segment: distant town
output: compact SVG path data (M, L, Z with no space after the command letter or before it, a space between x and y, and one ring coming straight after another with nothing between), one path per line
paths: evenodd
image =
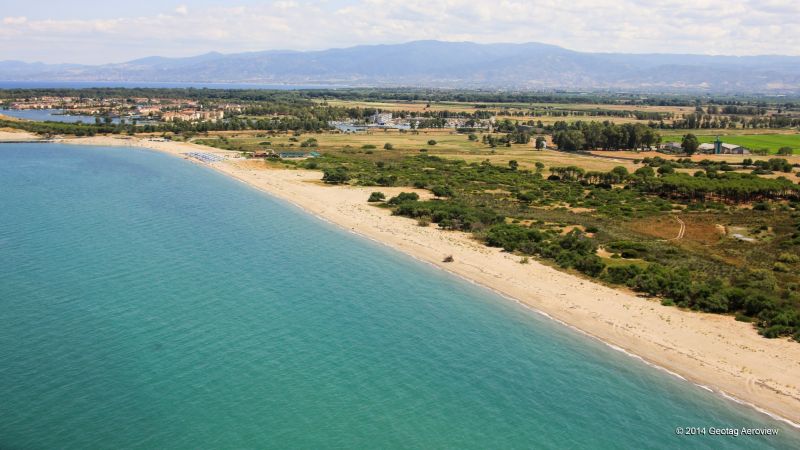
M227 103L208 107L194 100L175 98L100 98L43 96L17 100L10 103L9 110L59 110L61 114L68 115L93 116L100 118L115 118L135 123L141 120L158 120L166 122L179 121L195 122L202 121L214 122L225 117L226 112L239 113L242 109L241 105Z
M17 99L5 103L6 111L25 111L29 110L48 111L55 115L76 117L73 122L82 122L91 117L95 123L109 123L113 121L124 124L139 125L182 122L190 124L223 122L227 119L242 117L246 120L250 118L247 114L248 104L232 102L212 102L176 97L101 97L95 98L83 96L37 96ZM360 119L332 120L327 122L328 128L344 133L357 133L384 129L403 130L416 130L426 128L484 131L490 134L494 132L498 116L484 114L480 117L464 117L463 113L450 116L440 114L435 118L405 113L398 114L378 109L373 113ZM746 155L754 151L743 145L725 142L718 139L713 142L700 143L695 152L702 154ZM668 141L641 145L640 150L658 151L667 154L679 154L685 151L681 141ZM544 123L523 122L515 121L515 128L530 134L545 134ZM538 148L545 149L552 140L540 139ZM710 106L709 111L717 113L719 108ZM276 118L282 114L276 113L271 116ZM272 156L277 153L266 152Z

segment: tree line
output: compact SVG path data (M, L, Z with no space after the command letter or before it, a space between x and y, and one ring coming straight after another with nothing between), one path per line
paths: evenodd
M642 124L614 124L608 121L600 122L593 121L589 122L579 121L568 123L564 121L558 121L552 125L553 141L558 149L568 151L588 150L593 149L620 150L632 150L648 148L661 142L661 134Z

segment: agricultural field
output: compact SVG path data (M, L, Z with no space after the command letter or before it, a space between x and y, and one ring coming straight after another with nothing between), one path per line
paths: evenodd
M392 112L432 113L444 111L459 113L474 113L480 111L489 111L499 120L507 118L520 121L540 121L547 126L557 121L590 120L607 120L614 123L638 123L647 124L649 119L597 114L604 111L613 112L635 112L668 114L678 119L684 114L692 114L695 108L684 106L658 106L646 105L602 104L536 103L510 102L498 103L442 101L433 102L419 101L363 101L330 99L316 102L340 107L374 109ZM673 119L665 119L665 123L670 123ZM539 114L532 115L530 111L535 111Z
M755 133L751 134L737 133L731 133L730 130L687 130L686 133L676 134L667 134L662 136L662 142L675 141L680 141L683 135L690 132L696 135L701 143L709 143L714 142L717 136L724 142L743 146L752 150L767 149L770 154L775 154L777 150L783 147L789 147L793 149L796 154L800 154L800 133L795 132L787 133L777 133L773 130L765 130L767 133Z
M429 103L424 101L395 101L391 102L338 100L332 99L323 101L330 106L337 106L351 108L365 108L378 109L386 111L406 111L422 113L427 111L432 112L440 111L461 112L474 112L480 109L474 103L452 102L433 102ZM496 108L498 104L492 104L492 107ZM322 104L322 101L317 102Z
M545 126L554 124L559 121L566 121L570 122L578 120L589 121L593 120L598 121L607 121L615 124L636 123L647 125L650 121L642 119L642 120L631 117L601 116L578 115L556 116L509 115L506 111L498 111L496 117L498 120L507 119L523 122L533 121L538 123L540 121ZM670 120L665 120L666 123L670 123Z

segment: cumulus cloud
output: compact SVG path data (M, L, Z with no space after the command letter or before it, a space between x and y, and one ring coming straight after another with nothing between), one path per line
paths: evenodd
M90 12L81 20L46 18L5 17L0 28L0 48L12 49L15 58L92 63L115 61L156 54L172 56L197 54L212 50L230 52L282 49L311 50L362 44L407 42L412 40L431 39L485 42L544 42L582 51L730 54L800 54L800 34L796 29L800 19L800 3L793 0L663 0L656 2L641 0L531 0L437 0L331 0L322 2L281 0L254 4L238 4L234 1L220 2L220 6L192 6L189 2L159 14L110 18L92 18Z

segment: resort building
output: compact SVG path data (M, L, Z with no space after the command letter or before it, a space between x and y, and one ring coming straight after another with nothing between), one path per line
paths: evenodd
M144 116L160 115L161 113L161 109L160 107L150 106L141 106L137 108L137 110L139 115Z
M201 110L186 109L179 111L174 111L164 112L161 117L163 121L167 122L178 121L176 120L192 122L193 121L210 121L214 122L224 118L224 111L220 110Z
M383 112L381 113L376 113L370 117L370 121L376 124L381 125L385 125L392 120L392 113Z

